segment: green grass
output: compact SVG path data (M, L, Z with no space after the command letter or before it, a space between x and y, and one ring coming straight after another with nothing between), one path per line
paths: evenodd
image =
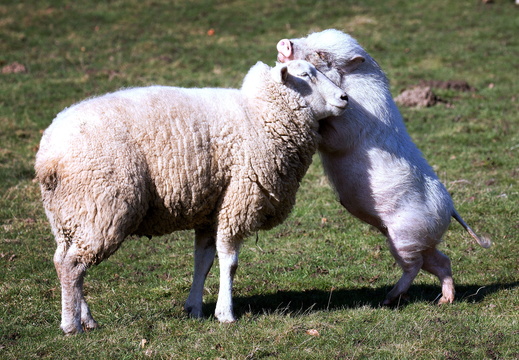
M0 7L0 67L17 62L25 66L26 72L0 75L0 358L189 359L516 359L519 355L518 244L519 222L519 36L519 10L511 0L497 0L487 6L480 1L417 0L319 1L238 0L234 1L102 1L76 2L36 1L3 1ZM427 109L402 109L409 132L450 190L460 212L475 229L491 234L495 244L487 251L477 246L457 223L452 225L441 248L451 258L457 289L456 303L438 308L433 302L441 290L436 278L421 272L410 290L410 301L393 310L377 305L401 275L380 234L351 216L339 205L327 183L317 156L301 187L296 208L285 224L247 240L240 256L240 266L235 283L235 304L239 322L222 326L211 317L203 321L190 319L181 311L192 281L192 232L180 232L155 239L129 239L113 257L89 271L84 290L101 329L80 336L64 337L58 327L60 319L60 290L52 262L54 243L41 203L33 169L34 157L42 132L60 110L87 97L130 86L160 84L193 87L211 86L238 87L248 69L258 60L274 64L276 41L332 27L351 33L378 60L392 82L393 94L422 80L465 80L477 90L465 93L438 89L437 94L453 106L438 105ZM205 313L213 313L218 289L217 265L206 282Z

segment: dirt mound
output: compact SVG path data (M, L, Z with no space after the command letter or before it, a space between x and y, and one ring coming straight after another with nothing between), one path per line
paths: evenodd
M403 91L394 99L397 104L408 107L428 107L433 106L440 102L452 105L439 98L433 91L433 89L446 89L463 92L471 92L476 90L475 88L469 85L466 81L460 80L439 81L435 80L423 80L417 85L411 86Z
M439 100L437 96L433 93L431 87L426 87L416 86L405 90L399 95L394 99L396 103L402 106L411 107L429 107L435 105Z

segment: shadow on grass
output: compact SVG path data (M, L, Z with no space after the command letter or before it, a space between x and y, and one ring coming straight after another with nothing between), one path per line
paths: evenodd
M386 286L375 288L341 289L333 289L333 291L315 290L291 291L279 291L275 293L249 296L234 296L234 310L238 320L246 314L260 315L271 314L291 314L295 315L308 314L318 311L331 311L345 309L354 309L364 307L379 308L387 293L392 287ZM482 301L488 296L499 291L519 288L519 282L499 283L484 285L458 285L455 302L478 303ZM424 302L429 302L433 307L439 297L439 286L429 285L413 285L409 292L409 300L400 303L398 308L403 308L410 304ZM159 311L155 315L161 317L177 317L186 318L186 314L179 315L172 306ZM215 301L204 304L204 314L214 321ZM13 342L19 338L19 332L12 331L8 336L0 336L0 346L6 342ZM150 318L150 311L133 314L132 321ZM99 327L103 329L103 323ZM16 336L15 340L10 338Z
M234 298L235 314L239 318L248 312L257 315L276 312L301 314L314 311L331 310L350 308L370 307L375 308L380 307L383 300L391 287L385 286L377 288L337 289L331 291L317 290L295 291L280 291L270 294L236 297ZM487 296L499 291L518 287L519 282L500 283L485 285L456 285L456 302L478 303L484 300ZM425 302L435 304L441 295L439 286L429 285L413 285L408 293L409 299L400 303L398 307L404 307L412 303ZM215 304L210 302L204 312L209 315L214 312Z

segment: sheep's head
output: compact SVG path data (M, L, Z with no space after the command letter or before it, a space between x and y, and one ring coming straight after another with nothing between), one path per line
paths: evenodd
M345 92L308 62L300 60L294 60L283 64L279 64L271 70L273 79L277 82L283 84L301 95L312 111L315 118L319 120L331 116L337 116L342 114L345 110L348 103L348 98Z

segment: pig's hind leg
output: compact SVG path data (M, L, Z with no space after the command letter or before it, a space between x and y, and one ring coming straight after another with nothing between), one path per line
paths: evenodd
M433 249L429 249L423 252L423 264L422 268L426 271L438 277L442 287L442 296L437 304L453 303L455 292L450 259L445 254L434 248Z
M417 251L414 247L409 245L405 246L399 246L398 242L392 241L391 237L388 238L390 249L393 256L402 269L403 273L400 279L388 294L382 304L385 305L393 305L403 296L404 296L423 265L423 259L420 251Z

